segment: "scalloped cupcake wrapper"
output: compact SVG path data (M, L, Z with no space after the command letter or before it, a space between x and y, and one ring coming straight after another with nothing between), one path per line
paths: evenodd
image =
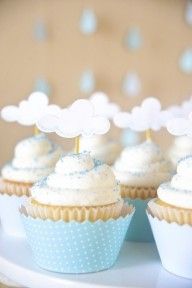
M137 199L125 198L126 202L130 205L133 205L135 208L135 212L126 235L126 240L130 241L141 242L154 242L154 238L152 232L146 213L146 211L148 203L152 198L148 198L144 200L136 198Z
M43 205L37 202L30 198L24 207L22 207L21 212L34 218L49 219L55 221L62 220L66 222L73 221L83 222L83 221L87 220L92 222L101 219L105 221L112 218L115 219L119 217L122 212L124 202L125 201L121 200L116 203L108 205L95 207L64 207ZM130 210L133 208L130 206Z
M0 209L1 227L4 233L13 237L25 237L25 233L23 227L20 217L19 208L21 205L25 205L26 201L27 201L28 197L24 195L19 197L15 195L10 196L7 194L1 194L0 192Z
M153 198L156 197L157 193L157 188L155 187L140 187L134 186L122 185L121 183L121 195L123 198L127 198L136 199L136 198L145 200L145 199L149 198Z
M161 259L162 265L166 270L176 275L187 278L192 279L192 244L191 246L192 240L192 228L190 225L186 224L181 225L174 222L170 223L165 220L160 220L154 216L150 209L148 207L147 214L148 218L152 229L155 240L159 254Z
M0 178L0 194L6 194L10 196L15 195L19 197L24 196L29 196L30 194L30 188L31 188L33 184L31 183L22 183L10 181L6 180L2 178Z
M148 204L148 209L151 215L158 218L160 220L165 220L169 223L175 222L176 223L180 225L186 224L191 225L192 225L192 210L179 208L168 205L169 204L162 203L157 199L159 198L154 198L156 199L152 199ZM159 201L158 203L156 202Z
M36 218L28 217L23 214L21 215L26 232L29 243L31 246L35 261L37 265L46 270L62 273L86 273L95 272L107 269L113 266L118 256L134 211L127 208L126 214L116 219L112 219L105 221L99 220L94 222L86 221L82 222L70 221L71 222L45 220Z

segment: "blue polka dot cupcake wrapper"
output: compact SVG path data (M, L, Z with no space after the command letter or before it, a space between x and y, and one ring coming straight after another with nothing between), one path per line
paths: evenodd
M132 217L134 212L132 214L116 219L111 219L107 221L103 221L99 220L95 222L86 221L82 223L73 221L69 222L59 221L56 222L49 220L36 219L22 215L22 220L26 231L27 237L33 253L35 262L43 269L55 272L66 273L84 273L95 272L107 269L114 265L119 253Z
M141 242L154 242L154 240L152 232L146 213L147 206L148 202L153 198L149 198L144 200L137 198L135 199L127 198L125 199L127 203L134 206L136 210L135 211L134 215L129 228L126 235L126 240L130 241Z

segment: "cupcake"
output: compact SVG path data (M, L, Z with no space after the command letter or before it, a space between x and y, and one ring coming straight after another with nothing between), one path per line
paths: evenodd
M95 136L87 137L81 137L80 143L80 150L81 152L86 151L91 151L91 153L92 157L101 161L109 165L112 165L115 161L119 155L121 151L121 145L114 141L109 140L106 136L102 135L103 136L93 135Z
M88 152L77 154L69 154L62 157L56 164L55 171L47 177L40 181L31 188L31 197L21 209L21 214L28 240L32 249L36 263L42 268L51 271L63 273L83 273L94 272L107 269L113 265L119 253L134 210L132 206L125 204L120 195L120 191L119 186L110 167L92 158Z
M186 136L182 136L178 137L175 137L173 144L169 150L169 155L170 159L172 162L175 168L176 168L178 161L187 156L192 154L192 139Z
M192 279L192 275L191 271L192 265L192 245L191 247L192 239L192 180L191 176L192 172L192 156L188 156L179 162L177 168L177 173L172 178L170 182L166 182L160 185L157 191L158 198L151 200L148 204L148 216L152 229L163 267L170 272L177 275Z
M150 140L148 140L143 143L132 147L128 147L123 150L119 158L115 163L114 167L114 171L116 178L120 181L121 187L121 196L136 207L136 212L131 223L130 228L125 239L135 241L152 241L153 238L146 214L145 212L148 201L152 198L156 197L156 191L159 184L169 179L172 171L171 163L166 159L161 151L160 147Z
M62 149L57 145L53 143L43 134L38 134L38 135L25 139L18 143L15 148L15 151L13 160L2 168L1 174L2 176L0 180L0 207L1 223L5 232L12 235L17 236L23 236L24 231L20 222L20 219L18 211L18 206L26 200L30 193L30 188L33 184L46 176L51 173L57 161L62 153Z

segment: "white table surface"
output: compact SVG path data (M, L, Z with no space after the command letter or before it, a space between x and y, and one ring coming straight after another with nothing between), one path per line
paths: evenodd
M162 268L155 244L145 243L136 243L126 242L124 245L119 258L115 266L109 270L95 273L76 275L51 273L43 270L36 266L33 261L30 249L28 245L24 240L11 238L0 233L0 271L7 277L20 284L25 287L34 288L66 288L87 288L122 287L136 288L140 287L145 288L192 288L192 280L189 280L175 276L169 273Z

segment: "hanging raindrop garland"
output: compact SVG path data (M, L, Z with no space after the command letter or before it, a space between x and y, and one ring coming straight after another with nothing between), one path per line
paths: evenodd
M94 9L90 8L86 8L81 11L79 22L79 30L84 36L89 37L93 35L98 32L98 25L99 21ZM141 29L137 25L135 26L129 27L128 31L124 37L123 41L126 48L129 53L137 53L142 48L143 44L143 38ZM126 97L134 97L139 95L141 91L141 80L136 71L126 73L124 77L123 77L121 90ZM80 77L79 88L81 93L87 95L91 93L96 90L96 81L93 69L89 69L82 72ZM192 74L192 47L187 47L180 56L178 62L179 69L186 74ZM38 42L45 42L48 38L48 31L45 23L42 19L38 19L35 24L33 32L35 40ZM44 93L49 96L51 93L51 88L48 82L44 76L37 79L34 85L34 91L39 91ZM188 26L192 26L192 0L186 1L185 14L185 20Z

